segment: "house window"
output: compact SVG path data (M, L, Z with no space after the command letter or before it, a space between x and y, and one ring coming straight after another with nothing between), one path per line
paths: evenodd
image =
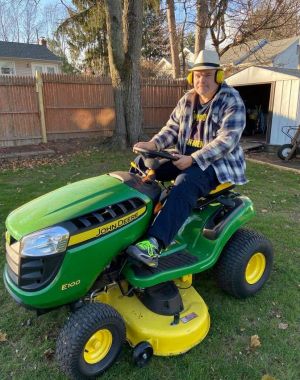
M34 72L37 72L42 73L43 71L43 67L41 66L34 66L33 70L34 68Z
M15 73L15 67L13 62L4 61L0 61L0 74L3 75L14 75Z
M32 66L32 72L34 76L36 72L43 73L50 73L50 74L58 72L56 66L47 64L35 63L33 63Z

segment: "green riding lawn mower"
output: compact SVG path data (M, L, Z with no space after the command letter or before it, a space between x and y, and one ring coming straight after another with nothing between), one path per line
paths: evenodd
M4 271L4 281L7 290L17 302L41 314L64 305L69 305L72 312L57 338L56 358L61 369L69 378L78 379L94 378L100 375L114 363L126 339L133 350L133 361L139 366L145 365L153 355L170 356L186 352L201 342L208 333L210 326L208 307L192 285L192 276L215 266L218 285L225 291L236 298L244 298L256 294L268 279L272 267L273 255L271 244L266 238L256 232L243 228L244 224L254 216L253 204L250 199L235 192L231 184L221 184L206 197L198 200L197 206L183 225L171 245L161 253L158 268L150 267L129 257L126 253L127 247L141 239L164 202L172 186L155 180L155 169L165 160L175 159L169 152L158 152L139 149L149 170L144 173L133 163L137 173L118 171L73 183L46 194L14 210L6 219L6 263Z

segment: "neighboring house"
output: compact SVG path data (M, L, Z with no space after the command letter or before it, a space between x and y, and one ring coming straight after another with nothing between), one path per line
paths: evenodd
M299 51L300 36L274 41L269 41L265 39L248 41L239 45L233 46L222 55L220 59L222 67L224 68L227 76L237 72L248 67L257 65L290 69L300 69L300 49ZM163 76L172 76L172 66L171 59L167 58L162 58L157 65L158 75ZM186 63L186 69L192 66L194 61L194 54L188 49L184 47L184 51ZM182 55L180 54L180 60L182 65Z
M157 75L163 77L172 77L172 67L171 58L169 57L167 58L163 58L158 62L157 67ZM183 50L185 65L185 70L187 70L193 66L194 60L194 53L189 50L188 48L184 48ZM183 68L183 60L182 53L180 53L179 56L180 63L181 67L182 70Z
M282 68L287 69L300 69L299 60L299 36L289 38L275 41L269 41L266 39L249 41L239 45L232 47L221 56L221 63L227 74L232 74L248 67L257 65Z
M0 41L0 75L32 76L34 76L36 71L44 73L61 73L61 59L50 51L47 47L46 40L42 37L37 44L32 44L13 42Z

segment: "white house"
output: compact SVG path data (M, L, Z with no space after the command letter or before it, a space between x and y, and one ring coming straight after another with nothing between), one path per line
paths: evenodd
M167 57L169 58L163 58L158 62L157 66L157 70L158 76L169 77L173 76L172 75L172 67L171 58ZM193 66L194 60L194 53L189 50L188 48L184 48L183 51L184 56L185 60L185 64L186 70L187 70ZM183 65L182 53L179 53L179 58L181 66Z
M292 69L299 69L299 52L299 36L289 38L275 41L268 41L267 39L255 40L249 41L239 45L232 47L221 56L221 63L226 71L235 72L248 67L256 65Z
M0 41L0 75L34 76L36 71L44 73L61 73L61 59L50 51L47 47L46 40L42 37L37 44L31 44L14 42Z

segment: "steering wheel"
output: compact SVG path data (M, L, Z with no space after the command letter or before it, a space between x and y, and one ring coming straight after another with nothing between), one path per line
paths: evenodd
M149 150L141 148L134 148L134 151L140 153L146 158L156 158L158 157L174 161L178 160L178 158L173 156L173 155L165 151L159 151Z

